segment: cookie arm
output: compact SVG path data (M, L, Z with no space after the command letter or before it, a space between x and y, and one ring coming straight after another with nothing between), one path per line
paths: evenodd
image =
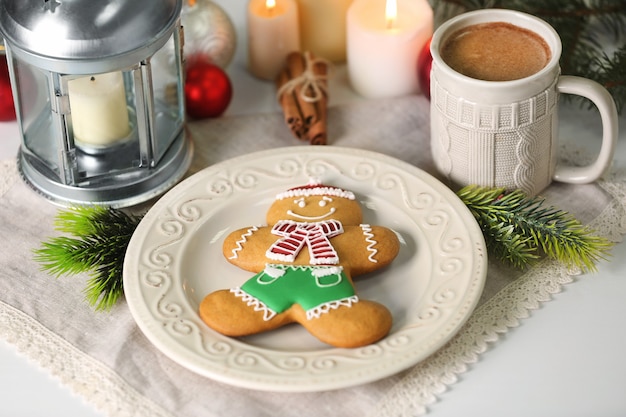
M398 254L400 249L400 244L397 235L390 229L380 226L361 225L357 227L349 227L344 234L333 239L332 241L338 251L341 264L349 265L351 272L353 276L377 270L386 266L392 262Z
M265 252L269 246L273 243L276 237L271 234L271 230L267 227L250 227L237 230L231 233L225 238L222 248L225 259L229 262L245 270L253 272L259 272L264 269L267 259L265 256Z

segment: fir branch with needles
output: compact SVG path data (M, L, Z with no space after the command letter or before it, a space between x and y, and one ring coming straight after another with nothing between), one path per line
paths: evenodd
M597 262L607 258L613 244L607 239L593 234L592 230L582 224L569 213L546 205L543 199L536 197L528 197L520 190L507 192L502 188L488 188L471 185L458 190L457 194L469 209L477 221L484 235L487 247L496 258L517 268L523 269L533 264L544 255L557 260L569 268L577 268L583 271L595 271Z
M85 291L87 302L98 310L110 310L123 293L123 281L122 276L124 256L132 235L141 218L127 214L120 210L98 206L80 207L59 211L55 220L55 229L71 236L52 237L35 250L34 257L41 265L42 269L56 277L86 273L90 274Z

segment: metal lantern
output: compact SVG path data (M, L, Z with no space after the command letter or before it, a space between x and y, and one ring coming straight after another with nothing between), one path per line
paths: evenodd
M22 138L17 164L25 181L54 202L64 205L96 204L121 207L137 204L163 193L182 177L190 165L192 145L184 130L184 104L181 12L182 0L0 0L0 31L4 39L19 127Z

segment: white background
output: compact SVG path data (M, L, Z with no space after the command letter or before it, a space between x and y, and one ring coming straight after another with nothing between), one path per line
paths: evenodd
M429 408L432 417L485 416L528 416L599 417L626 416L626 243L614 248L612 261L602 263L597 274L582 276L538 310L531 312L531 317L504 335L441 396L439 401ZM15 351L12 347L0 341L0 416L15 417L40 416L102 416L98 412ZM234 87L234 97L226 114L230 115L280 111L274 97L274 84L253 79L246 70L245 0L223 0L217 2L226 10L236 27L238 35L236 57L227 70ZM594 133L586 119L597 117L583 108L581 116L568 118L572 123L562 127L562 137L574 136L579 141L599 141L599 135ZM331 83L331 106L361 99L349 88L344 68L339 67ZM17 124L0 122L0 160L14 157L19 143ZM626 168L626 135L622 132L617 151L616 165Z

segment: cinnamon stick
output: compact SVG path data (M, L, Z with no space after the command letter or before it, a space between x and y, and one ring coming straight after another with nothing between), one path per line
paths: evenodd
M327 142L327 97L325 92L326 90L326 78L328 71L327 65L321 62L316 62L313 67L314 76L319 79L320 84L324 87L322 90L322 94L319 100L315 102L317 120L312 125L308 131L307 134L309 141L312 145L325 145Z
M285 66L277 78L276 83L279 94L278 99L284 114L285 121L295 136L303 140L307 140L312 144L326 144L327 140L326 129L327 110L326 83L326 78L328 71L327 64L323 61L317 60L309 53L302 54L298 52L292 52L287 57Z
M294 94L289 92L280 95L279 102L283 111L285 121L288 126L294 135L299 138L303 138L303 122L301 113ZM289 76L286 70L282 70L278 76L276 84L279 90L285 84L289 81Z
M311 145L326 145L327 143L326 123L322 120L319 120L311 126L308 130L307 135L308 140Z
M292 92L296 98L296 102L299 106L305 128L305 134L308 127L317 120L317 110L315 104L305 100L304 96L310 92L305 90L303 85L296 85ZM302 76L306 70L306 64L305 57L300 52L292 52L287 57L287 69L290 79L295 79Z

